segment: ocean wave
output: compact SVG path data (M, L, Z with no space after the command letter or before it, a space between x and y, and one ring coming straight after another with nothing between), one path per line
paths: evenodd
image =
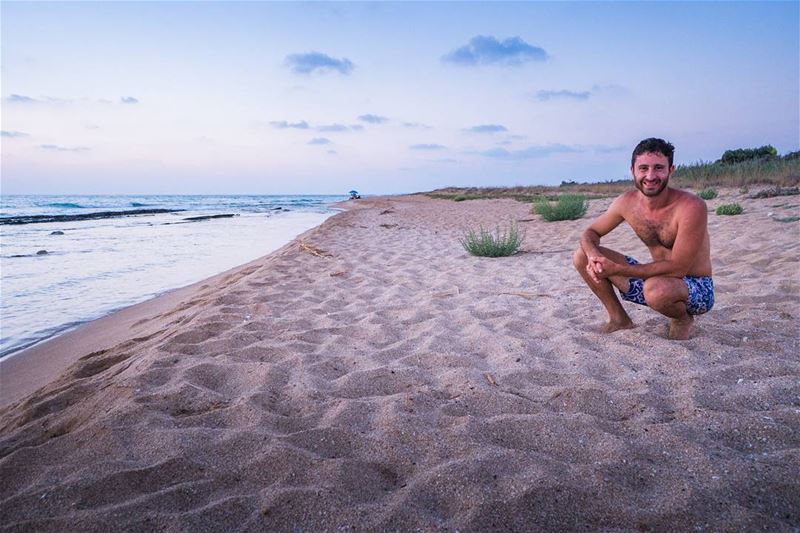
M64 208L83 208L85 207L79 204L68 202L57 202L55 203L51 203L47 204L47 207Z
M130 202L130 206L133 207L144 207L152 205L155 205L153 204L144 203L136 202Z

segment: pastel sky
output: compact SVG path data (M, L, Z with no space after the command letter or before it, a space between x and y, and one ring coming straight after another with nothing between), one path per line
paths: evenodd
M563 180L600 181L627 177L631 148L643 137L660 136L676 144L676 164L718 159L724 150L773 144L781 154L800 148L800 2L773 2L287 3L237 2L2 2L2 193L259 194L345 193L353 187L366 194L411 192L450 186L557 184Z

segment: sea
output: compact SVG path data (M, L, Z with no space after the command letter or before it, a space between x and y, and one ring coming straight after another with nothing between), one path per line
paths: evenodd
M311 195L270 196L256 195L155 195L151 196L93 195L61 196L23 195L2 195L0 199L0 359L117 310L143 301L173 289L188 285L270 253L339 211L331 205L347 196Z

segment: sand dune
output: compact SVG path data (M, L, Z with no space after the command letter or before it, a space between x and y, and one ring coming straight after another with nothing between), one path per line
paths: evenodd
M777 222L774 217L799 214L797 198L749 200L730 190L708 205L737 200L746 214L732 217L709 215L717 299L714 311L698 318L690 341L666 340L666 320L647 308L626 305L638 327L606 336L594 331L605 315L570 265L579 234L611 201L595 200L582 221L546 223L530 213L527 205L508 200L449 202L414 196L364 200L269 256L150 305L124 328L111 316L106 338L92 341L92 353L80 353L80 329L70 349L77 360L57 380L0 410L0 524L8 530L384 530L482 530L795 531L800 525L800 268L800 222ZM457 240L466 226L492 226L514 220L527 231L522 253L500 260L467 256ZM604 239L604 244L646 261L646 250L626 228Z

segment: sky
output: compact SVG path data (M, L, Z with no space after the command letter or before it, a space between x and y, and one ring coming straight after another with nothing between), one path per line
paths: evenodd
M342 194L354 188L365 194L388 194L431 190L448 186L511 186L628 178L631 150L643 137L662 137L676 145L675 164L717 160L725 150L772 145L782 154L800 149L800 2L404 2L400 3L160 2L5 2L0 3L1 193L9 194Z

